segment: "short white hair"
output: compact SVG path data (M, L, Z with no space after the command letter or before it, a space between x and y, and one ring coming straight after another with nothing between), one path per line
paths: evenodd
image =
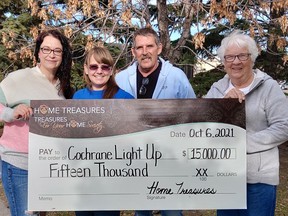
M224 61L224 56L226 51L231 45L235 45L241 48L247 48L249 52L250 54L251 52L251 59L254 64L257 57L258 57L259 51L256 43L254 39L247 35L243 34L243 32L239 30L234 30L232 33L227 36L222 40L221 45L218 49L217 52L218 57L220 58L223 63Z

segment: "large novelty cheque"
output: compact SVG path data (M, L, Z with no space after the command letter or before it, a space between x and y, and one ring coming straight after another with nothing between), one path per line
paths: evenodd
M246 150L245 105L233 99L133 100L108 100L47 100L31 101L34 112L33 116L30 120L29 147L29 159L28 206L29 210L42 211L97 210L174 209L221 209L246 208Z

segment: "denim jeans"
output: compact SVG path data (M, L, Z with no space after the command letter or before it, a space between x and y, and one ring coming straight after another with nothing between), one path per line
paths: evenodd
M217 212L217 216L274 216L275 209L276 205L276 198L277 186L259 183L256 184L247 184L247 209L231 210L218 210Z
M164 216L183 216L182 211L183 210L161 210L161 215ZM152 216L152 211L148 210L137 210L139 211L135 211L135 216Z
M2 160L0 155L0 180L2 177Z
M120 211L76 211L75 214L77 216L120 216Z
M28 207L27 203L28 199L28 172L29 171L20 169L4 161L2 161L2 183L8 202L10 210L11 216L26 216L27 207Z

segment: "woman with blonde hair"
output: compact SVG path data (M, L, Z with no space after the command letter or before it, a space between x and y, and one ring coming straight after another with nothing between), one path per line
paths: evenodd
M93 47L87 54L84 63L84 67L83 76L86 84L86 88L79 90L74 94L73 99L133 99L133 96L123 90L119 88L115 81L114 74L114 61L110 53L106 48L102 47ZM77 211L75 216L120 216L120 211ZM94 204L97 205L97 203Z
M129 99L134 98L133 96L123 90L119 88L115 81L114 60L110 53L106 48L102 47L93 47L87 54L84 63L84 67L83 76L86 84L86 88L79 90L74 94L73 99L106 99L110 98L121 99Z

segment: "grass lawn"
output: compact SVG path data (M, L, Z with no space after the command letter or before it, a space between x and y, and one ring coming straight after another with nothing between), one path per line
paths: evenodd
M288 216L288 141L287 143L282 145L280 148L280 185L278 186L277 203L276 209L275 216ZM184 211L184 216L215 216L216 212L212 210L208 211ZM74 216L74 212L50 212L46 215L49 216ZM0 199L5 201L4 202L6 203L5 195L4 195L1 182L0 183ZM123 216L131 216L133 215L133 211L124 211L120 213ZM154 214L157 215L159 214Z

